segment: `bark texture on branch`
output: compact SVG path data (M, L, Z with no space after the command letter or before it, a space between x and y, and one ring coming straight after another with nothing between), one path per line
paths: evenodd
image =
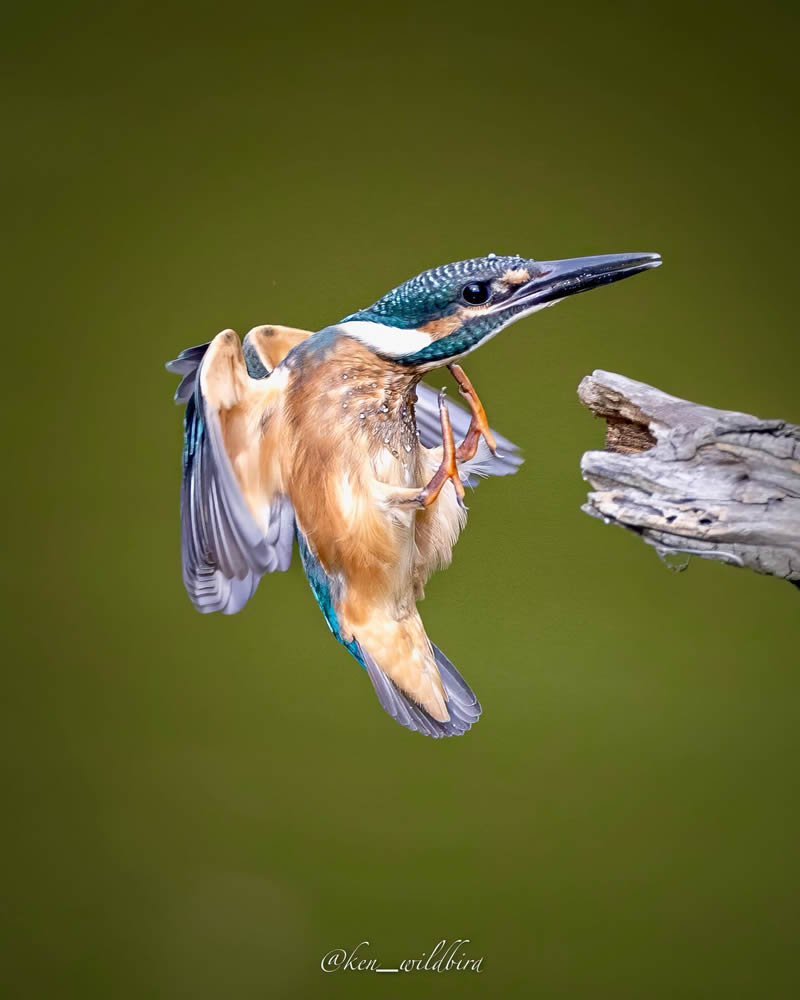
M597 370L582 381L577 392L582 403L607 422L606 450L585 452L581 462L582 476L593 487L582 510L591 515L633 530L662 555L673 553L711 558L785 579L800 587L800 427L778 420L765 420L746 414L716 409L673 397L655 388L620 375Z

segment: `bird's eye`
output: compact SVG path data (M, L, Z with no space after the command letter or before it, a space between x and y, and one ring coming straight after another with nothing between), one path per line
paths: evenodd
M462 288L462 297L464 301L472 305L477 305L486 303L492 294L488 282L471 282Z

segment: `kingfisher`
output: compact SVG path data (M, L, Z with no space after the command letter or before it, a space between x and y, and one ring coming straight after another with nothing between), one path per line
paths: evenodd
M198 612L236 613L251 599L263 575L288 569L296 542L302 567L330 631L365 670L385 711L402 726L435 738L464 734L483 711L476 695L447 656L428 638L417 607L431 573L450 564L452 550L466 522L465 489L481 477L513 474L523 462L518 447L489 427L484 406L459 361L511 324L568 297L657 267L662 259L655 253L627 253L547 261L493 254L432 268L401 284L370 306L316 332L277 325L256 326L241 340L233 330L223 330L208 343L186 349L166 368L182 377L174 399L185 406L181 523L183 582ZM420 381L427 372L447 366L467 407L455 406Z

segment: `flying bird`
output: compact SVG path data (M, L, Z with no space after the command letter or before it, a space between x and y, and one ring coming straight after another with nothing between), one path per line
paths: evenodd
M368 306L315 333L283 326L257 326L241 341L233 330L223 330L209 343L187 349L166 367L183 377L174 399L186 404L181 497L182 570L185 588L199 612L237 613L251 598L264 574L288 569L296 540L303 569L332 634L364 668L384 709L401 725L435 738L465 733L478 720L482 709L473 691L444 653L428 637L416 606L433 571L450 564L453 546L465 524L464 487L484 476L513 474L523 461L516 446L490 429L481 400L458 361L514 322L575 294L658 267L662 259L654 253L630 253L547 261L492 254L423 271ZM446 365L469 409L454 406L421 382L424 374Z

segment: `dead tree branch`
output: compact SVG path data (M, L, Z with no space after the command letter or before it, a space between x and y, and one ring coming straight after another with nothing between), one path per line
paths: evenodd
M582 509L590 515L634 531L663 556L673 553L715 559L785 579L800 587L800 427L778 420L765 420L746 414L716 409L673 397L655 388L620 375L598 370L582 380L577 393L582 403L607 422L605 451L586 451L581 460L581 473L592 489Z

